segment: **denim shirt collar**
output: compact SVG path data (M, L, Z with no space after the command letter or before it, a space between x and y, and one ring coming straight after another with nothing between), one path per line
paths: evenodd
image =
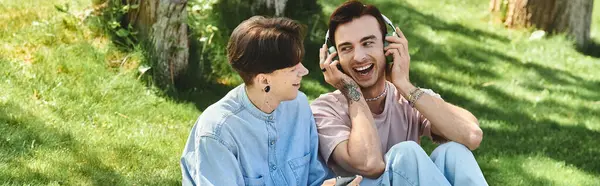
M266 113L259 109L250 101L245 89L246 88L245 84L242 84L239 88L237 92L238 97L241 99L242 104L246 109L247 107L248 112L259 119L267 121L271 121L275 120L275 113L277 112L278 108L274 108L276 109L271 113L270 114Z

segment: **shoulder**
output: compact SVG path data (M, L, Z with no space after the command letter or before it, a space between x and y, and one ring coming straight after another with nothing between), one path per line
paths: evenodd
M311 103L311 108L313 109L332 108L336 108L334 109L340 108L347 107L347 99L342 95L340 91L336 90L336 91L324 94L322 94Z
M312 102L310 107L318 125L323 121L329 119L341 120L345 120L348 116L348 104L347 100L341 93L341 92L337 90L333 92L320 95L319 97Z
M288 117L296 116L303 117L309 116L312 115L311 109L310 109L308 97L303 92L299 91L298 90L298 94L295 99L281 102L277 109L278 110Z
M198 118L195 124L195 131L192 131L193 134L198 137L208 137L219 141L227 144L231 144L226 142L232 136L231 131L228 131L231 127L223 127L226 125L235 125L235 116L244 110L243 104L242 104L235 91L238 91L238 88L234 88L236 89L231 90L227 95L220 100L206 108L203 112Z

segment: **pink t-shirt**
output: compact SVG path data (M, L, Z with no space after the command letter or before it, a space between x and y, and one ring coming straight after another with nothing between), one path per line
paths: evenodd
M384 111L380 114L372 114L377 128L381 143L382 150L384 154L394 145L400 142L407 141L411 141L420 142L420 136L427 136L438 142L445 141L441 137L431 134L430 130L431 124L419 111L411 107L406 99L401 96L393 84L387 82L389 89L386 96ZM338 176L349 176L353 175L339 167L335 162L329 162L329 159L336 146L341 142L348 140L351 128L351 122L348 110L348 101L338 89L336 91L322 95L311 103L311 108L316 122L319 135L319 146L320 152L326 162ZM439 95L428 89L422 89L428 94L441 99Z

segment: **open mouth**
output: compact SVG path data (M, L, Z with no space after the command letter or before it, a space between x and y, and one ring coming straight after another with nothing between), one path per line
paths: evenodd
M352 69L360 75L366 75L374 68L374 64L368 64L370 65L366 65L361 67L355 67Z

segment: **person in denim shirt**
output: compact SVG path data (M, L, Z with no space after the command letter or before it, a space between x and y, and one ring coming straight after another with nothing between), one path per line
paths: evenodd
M243 22L233 31L227 47L229 62L244 80L244 84L237 86L220 100L207 108L200 116L191 131L181 159L182 179L183 185L320 185L332 174L319 158L318 151L318 139L315 122L306 95L299 91L301 79L309 72L302 64L304 27L298 23L286 18L267 18L256 16Z

